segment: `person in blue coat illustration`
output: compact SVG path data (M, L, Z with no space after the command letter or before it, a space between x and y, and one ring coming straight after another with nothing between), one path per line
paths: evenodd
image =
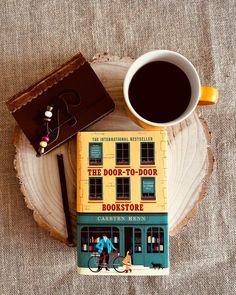
M112 251L112 249L116 250L116 249L113 244L107 236L108 235L104 234L103 233L102 238L95 246L97 250L98 248L98 252L100 255L99 264L98 269L100 270L102 268L101 265L103 262L103 260L105 260L106 266L106 270L109 271L108 265L109 263L109 255Z

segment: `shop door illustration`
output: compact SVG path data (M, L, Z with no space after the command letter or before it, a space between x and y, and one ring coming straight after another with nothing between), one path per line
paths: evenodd
M125 238L124 236L125 244L125 256L127 252L127 251L132 250L132 264L137 265L144 265L144 253L142 236L142 232L141 228L135 227L125 227Z

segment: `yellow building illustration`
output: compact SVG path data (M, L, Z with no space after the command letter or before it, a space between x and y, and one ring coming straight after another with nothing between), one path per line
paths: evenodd
M168 266L167 185L167 136L165 131L123 131L121 132L82 132L78 134L77 143L77 210L78 232L78 256L82 258L78 262L78 266L85 267L90 256L96 249L96 245L105 233L113 243L114 247L119 249L123 256L129 249L133 254L133 263L151 268L157 264L165 268Z

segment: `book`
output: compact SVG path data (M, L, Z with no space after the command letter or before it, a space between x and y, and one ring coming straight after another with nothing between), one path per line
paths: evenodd
M16 95L6 102L8 108L27 137L37 153L39 149L39 144L43 137L48 136L48 141L44 150L44 155L62 144L73 136L79 131L84 129L110 113L114 110L114 103L94 71L81 53L79 53L56 70L26 90ZM45 125L44 115L48 106L52 106L52 113L48 123Z
M77 248L78 258L77 265L79 274L96 275L164 275L169 274L169 259L167 183L167 139L166 130L158 131L87 132L79 132L77 136Z

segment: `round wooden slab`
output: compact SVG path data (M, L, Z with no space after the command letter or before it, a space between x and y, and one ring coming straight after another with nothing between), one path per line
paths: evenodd
M65 168L71 216L72 220L74 233L76 232L76 193L75 138L41 158L36 157L34 150L21 130L17 127L15 133L15 138L14 142L16 149L15 166L20 183L21 190L25 197L26 204L33 212L34 217L37 223L44 228L49 231L52 236L62 241L66 241L67 235L61 195L56 155L60 153L64 155ZM210 133L206 124L195 112L192 116L179 125L168 129L168 158L169 178L168 182L169 208L169 218L170 234L174 235L180 231L196 213L198 205L204 196L207 186L208 179L213 169L213 160L211 151L209 147L210 141ZM87 130L137 130L141 129L127 117L124 107L122 88L124 77L132 60L129 58L121 58L112 56L105 54L98 54L93 58L92 67L113 99L116 105L115 111L89 128Z

